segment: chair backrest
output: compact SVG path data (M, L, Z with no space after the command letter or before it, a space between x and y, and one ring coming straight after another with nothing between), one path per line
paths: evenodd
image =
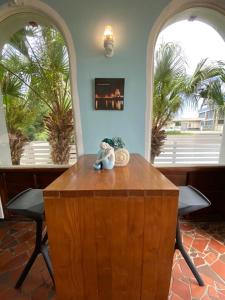
M204 199L209 205L210 207L211 203L210 200L202 193L196 188L190 185L187 186L190 187L192 189L202 197L204 198Z
M178 214L179 216L183 216L208 207L212 204L211 203L205 195L203 194L197 189L192 186L187 185L189 186L180 186L179 189L180 189L179 194L179 201Z
M9 201L6 206L8 210L14 214L19 215L30 218L36 220L43 220L44 218L44 207L43 190L41 189L35 189L29 188L18 194Z
M21 196L27 192L28 191L32 189L30 188L27 189L17 194L16 196L9 200L7 204L6 205L7 208L15 201Z

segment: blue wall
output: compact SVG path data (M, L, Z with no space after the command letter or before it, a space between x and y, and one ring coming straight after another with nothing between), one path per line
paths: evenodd
M144 154L145 124L146 94L146 51L148 38L152 25L164 7L168 4L169 0L114 0L108 1L104 0L46 0L45 2L57 11L65 20L73 36L77 57L78 91L80 99L81 117L85 153L94 153L98 150L98 146L101 139L105 137L121 136L124 140L129 151ZM93 79L100 77L125 77L125 107L124 111L95 111L93 107L94 100ZM112 25L115 33L115 55L111 58L105 58L101 41L104 29L103 27L108 24Z

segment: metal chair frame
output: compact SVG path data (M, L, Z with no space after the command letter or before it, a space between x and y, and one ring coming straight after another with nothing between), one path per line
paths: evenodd
M43 257L49 273L54 285L54 279L52 266L48 251L48 237L46 227L45 227L43 231L43 225L44 213L42 218L28 216L27 217L25 213L18 213L16 210L14 211L8 207L8 210L14 212L15 214L19 214L29 218L36 222L36 235L35 246L33 252L25 266L20 276L15 285L15 288L18 289L21 287L28 274L38 255L41 254ZM18 198L31 189L28 189L16 195L13 199L8 202L7 206L8 206L18 199Z
M181 253L191 271L195 277L200 287L205 285L204 282L198 272L191 259L185 250L182 242L182 238L181 236L180 229L179 220L177 220L176 232L176 236L175 249L178 249Z
M181 235L180 228L179 219L178 217L176 229L176 234L175 249L178 249L181 253L187 264L197 281L199 285L200 286L204 286L205 284L197 270L188 254L184 248ZM193 187L189 185L188 187L192 189L194 191L200 196L204 199L207 204L206 207L210 206L211 204L211 203L204 194L203 195L200 191ZM194 210L192 211L195 211L200 210L198 209Z

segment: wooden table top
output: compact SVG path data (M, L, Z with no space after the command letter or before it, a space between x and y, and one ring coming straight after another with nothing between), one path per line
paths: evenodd
M168 192L172 194L177 194L179 189L172 183L154 167L139 154L131 154L130 160L127 166L123 167L115 167L111 170L100 170L98 171L93 169L93 164L96 159L96 155L84 155L79 158L78 162L60 176L44 190L44 195L49 197L62 195L67 196L82 195L86 196L95 194L95 196L120 195L127 193L134 196L147 195L152 192L157 193Z

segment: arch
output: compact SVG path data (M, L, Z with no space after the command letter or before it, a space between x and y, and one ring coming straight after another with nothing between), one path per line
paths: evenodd
M201 0L197 1L193 0L172 0L170 4L165 8L155 22L149 35L147 47L146 70L146 104L145 127L145 158L150 161L151 142L152 113L153 93L154 62L155 45L159 34L163 28L169 25L174 22L184 19L186 19L192 15L197 15L198 19L208 24L214 28L222 37L225 41L225 2L218 0ZM212 13L210 17L209 11Z
M50 23L54 25L61 32L64 37L66 45L68 50L70 66L70 74L71 90L73 106L73 111L75 119L75 128L76 142L77 152L78 156L83 154L83 141L81 124L80 109L79 98L77 84L77 70L76 55L73 41L72 36L65 22L61 16L52 8L46 4L39 0L18 0L16 1L12 1L7 4L3 4L0 8L0 24L7 20L7 18L12 17L18 16L24 14L31 16L35 15L38 21L38 19L45 23Z

